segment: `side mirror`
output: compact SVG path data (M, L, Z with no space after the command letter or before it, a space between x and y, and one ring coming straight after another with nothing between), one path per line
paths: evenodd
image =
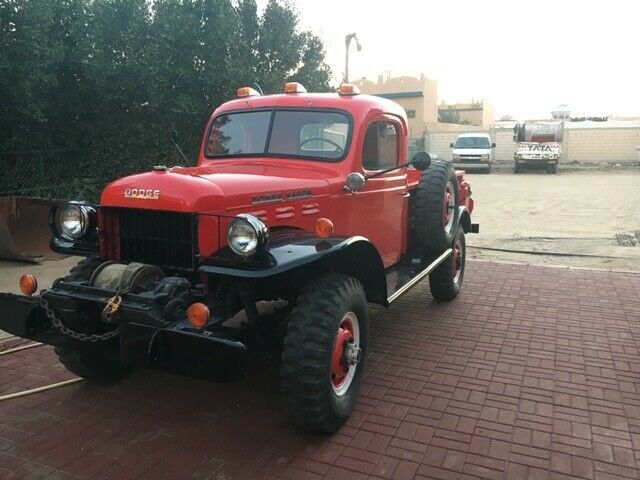
M416 170L423 171L429 168L431 162L431 158L429 154L423 151L418 151L420 152L415 153L410 163L413 165Z
M343 189L351 193L355 193L361 190L364 186L366 182L366 177L361 173L357 172L353 172L348 175L346 179L346 183Z
M454 143L451 143L449 144L450 148L454 148Z
M496 148L496 143L492 143L491 146L491 148Z

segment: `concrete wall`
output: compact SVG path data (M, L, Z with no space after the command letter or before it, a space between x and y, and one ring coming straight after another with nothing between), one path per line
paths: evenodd
M489 131L493 143L496 143L496 147L494 151L494 154L497 161L505 161L512 162L514 157L515 149L515 142L513 142L513 131L510 129L493 129Z
M625 127L618 122L609 127L602 126L593 128L576 124L565 128L563 144L563 157L560 163L567 163L576 161L582 163L597 163L601 162L635 164L639 162L637 148L640 144L640 124L634 122ZM426 150L430 153L436 153L440 158L451 159L451 150L449 144L454 142L456 137L462 131L453 131L443 128L438 128L443 124L436 124L428 131L425 141ZM482 130L491 135L492 141L496 144L495 157L498 162L512 162L515 149L512 129L500 129ZM482 131L477 129L468 131Z
M586 129L565 129L563 145L563 157L566 162L576 161L581 162L616 162L631 163L639 161L636 147L640 145L640 128L604 128Z

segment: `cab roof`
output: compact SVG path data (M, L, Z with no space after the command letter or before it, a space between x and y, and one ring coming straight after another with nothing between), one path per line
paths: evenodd
M365 94L343 95L336 93L284 93L286 94L260 95L237 98L226 102L221 105L214 111L214 115L235 110L270 108L331 108L343 110L351 113L354 118L362 118L371 112L392 114L401 118L406 125L407 119L405 111L399 104L384 98Z

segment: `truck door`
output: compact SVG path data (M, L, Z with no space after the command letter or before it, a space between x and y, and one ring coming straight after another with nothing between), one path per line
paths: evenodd
M381 255L385 268L396 263L401 256L405 238L406 229L404 228L408 205L407 178L406 169L399 169L368 180L364 187L356 196L355 233L367 237L377 248ZM385 116L368 124L360 154L361 165L363 173L370 174L398 164L400 160L400 138L402 130L400 124L392 117Z

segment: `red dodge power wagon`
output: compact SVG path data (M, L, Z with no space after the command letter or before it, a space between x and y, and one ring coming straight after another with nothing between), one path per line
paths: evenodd
M283 395L292 418L307 431L336 432L354 406L365 371L369 332L368 302L387 306L428 275L432 297L445 302L458 296L465 270L465 233L479 231L470 216L474 206L468 181L447 162L434 162L422 151L408 162L408 131L406 114L400 106L382 98L360 94L354 86L345 84L334 94L309 94L299 83L288 83L283 94L263 96L251 87L239 88L237 98L216 108L207 124L196 167L155 167L151 172L133 175L111 182L103 191L99 206L75 201L56 207L50 215L53 251L86 257L66 276L55 281L50 289L37 292L37 280L26 273L20 281L24 295L0 294L0 329L55 346L61 362L72 372L91 381L116 381L135 367L160 368L203 377L229 379L242 375L253 360L257 366L280 348Z

